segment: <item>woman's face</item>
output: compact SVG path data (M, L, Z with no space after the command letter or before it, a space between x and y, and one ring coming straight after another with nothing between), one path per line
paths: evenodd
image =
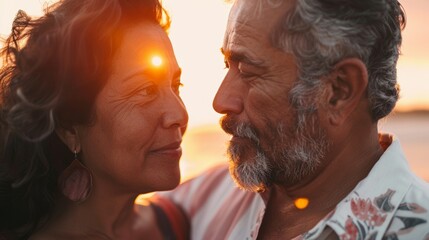
M94 188L105 186L114 191L141 193L174 188L180 181L179 159L181 155L180 143L188 120L188 116L184 105L179 95L180 78L181 70L178 65L169 39L163 29L154 23L145 22L127 30L120 47L114 57L112 72L105 86L96 98L95 105L95 120L93 125L77 127L82 150L82 159L86 166L93 172Z

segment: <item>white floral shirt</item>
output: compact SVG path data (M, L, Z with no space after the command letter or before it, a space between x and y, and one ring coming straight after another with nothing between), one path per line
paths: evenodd
M387 149L372 169L367 177L360 182L348 196L339 203L333 211L308 232L293 240L329 240L333 239L350 240L395 240L429 240L429 184L416 176L410 171L398 140L394 140L390 143L380 143ZM196 240L225 239L237 240L246 239L256 239L265 211L265 204L260 195L240 190L231 179L227 167L221 166L183 184L171 192L157 194L158 197L169 199L181 208L189 218L191 226L191 238Z
M328 226L333 229L341 240L368 239L386 239L429 240L429 184L415 176L410 170L401 148L398 140L394 140L387 149L366 178L362 180L348 196L344 200L339 203L334 211L314 228L302 237L305 239L319 239L322 232Z

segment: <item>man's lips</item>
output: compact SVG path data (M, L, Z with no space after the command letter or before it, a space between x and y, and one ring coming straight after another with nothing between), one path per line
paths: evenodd
M232 135L232 137L230 141L236 143L244 142L246 141L250 141L250 139L249 138L241 137L236 135Z

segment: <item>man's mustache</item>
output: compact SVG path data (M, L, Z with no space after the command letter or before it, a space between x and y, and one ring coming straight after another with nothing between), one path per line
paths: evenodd
M237 126L237 121L233 118L235 117L228 115L224 115L220 120L220 124L222 128L226 133L231 135L235 135L235 130Z
M223 130L227 133L236 137L245 138L249 139L258 144L259 142L258 132L257 130L251 123L241 122L238 121L235 116L231 115L226 115L220 119L220 124Z

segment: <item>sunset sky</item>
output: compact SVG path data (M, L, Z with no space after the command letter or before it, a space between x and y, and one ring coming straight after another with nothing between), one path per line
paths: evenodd
M190 118L189 126L214 123L218 121L219 115L212 110L211 103L215 93L225 73L223 59L219 49L221 45L225 26L230 5L223 0L164 0L163 2L172 17L172 24L170 35L178 61L183 70L182 80L184 84L182 91L182 96L189 112ZM408 23L403 35L404 40L402 50L403 54L400 59L398 69L398 78L402 89L401 98L398 104L398 109L403 110L418 108L429 108L429 32L427 25L429 21L429 0L405 0L401 2L406 10ZM9 34L12 20L18 9L22 9L34 16L40 15L45 2L51 3L56 1L32 0L0 0L0 33L3 37Z

